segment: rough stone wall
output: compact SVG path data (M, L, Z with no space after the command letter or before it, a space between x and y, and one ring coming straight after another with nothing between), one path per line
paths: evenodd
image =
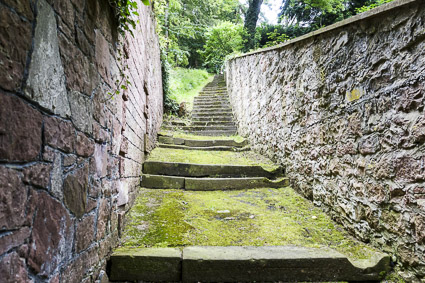
M129 35L123 38L117 33L117 20L107 0L0 0L0 282L108 282L104 271L108 254L117 242L122 216L134 199L145 154L153 148L157 131L162 121L162 91L159 47L151 8L139 3L140 23L134 33L134 38ZM107 93L116 88L120 70L126 63L130 67L128 73L131 84L127 90L111 99ZM118 61L117 41L124 43L123 61Z
M228 91L240 134L248 137L253 148L285 166L294 188L330 213L339 222L360 239L369 242L392 254L404 271L403 276L410 281L425 277L425 114L424 110L425 66L425 2L413 0L402 1L398 0L368 13L285 44L279 47L244 55L227 62L226 71Z

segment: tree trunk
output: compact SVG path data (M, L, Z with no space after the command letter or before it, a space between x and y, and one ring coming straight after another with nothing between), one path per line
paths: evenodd
M255 39L256 25L257 23L260 10L263 0L249 0L249 6L245 16L245 20L244 27L247 33L246 37L245 48L245 52L255 48Z

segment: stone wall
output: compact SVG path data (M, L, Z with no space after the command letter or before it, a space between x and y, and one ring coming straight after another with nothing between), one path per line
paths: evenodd
M234 113L241 135L247 136L253 148L285 166L293 187L316 204L326 210L358 238L391 253L403 271L402 275L409 281L425 277L425 116L424 108L425 68L425 2L417 0L396 0L390 4L276 47L243 55L227 62L226 71L228 89Z
M104 271L108 254L117 242L122 216L134 199L145 154L153 148L157 131L162 121L162 91L159 47L151 8L139 3L140 22L133 38L129 35L123 38L117 33L117 20L108 0L0 0L0 233L0 282L108 282ZM117 88L116 79L120 80L119 69L127 64L130 84L127 90L111 98L108 92ZM117 42L123 42L123 60L118 61Z

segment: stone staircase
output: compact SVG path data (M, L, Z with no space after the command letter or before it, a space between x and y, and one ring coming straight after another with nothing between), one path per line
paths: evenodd
M176 130L176 127L182 131L205 136L229 136L236 135L237 129L233 119L232 111L227 93L227 90L223 75L217 75L212 82L206 85L197 97L195 97L193 106L191 123L188 125L175 123L172 125L164 126L164 130Z
M175 126L196 134L202 133L205 137L178 133L163 134L158 137L159 145L150 155L143 167L140 195L133 207L125 218L126 228L123 233L121 247L115 250L108 263L109 279L113 282L273 282L331 282L349 281L358 282L376 282L381 280L390 269L390 257L352 239L333 223L331 219L313 205L296 194L290 187L283 168L274 164L269 160L250 151L246 141L237 141L224 135L234 135L236 130L225 94L222 77L216 77L214 81L204 89L201 95L196 99L191 126Z

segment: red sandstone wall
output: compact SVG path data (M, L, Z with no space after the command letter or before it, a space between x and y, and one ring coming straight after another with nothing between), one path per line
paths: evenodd
M116 31L116 20L112 9L106 0L0 0L0 232L0 282L90 282L107 280L104 270L107 256L117 241L120 217L134 199L145 154L153 148L157 131L162 121L162 91L159 47L151 8L139 4L140 22L133 37L120 38ZM127 91L111 99L107 93L114 88L119 75L116 44L119 40L124 43L126 57L124 61L129 67L131 85Z

